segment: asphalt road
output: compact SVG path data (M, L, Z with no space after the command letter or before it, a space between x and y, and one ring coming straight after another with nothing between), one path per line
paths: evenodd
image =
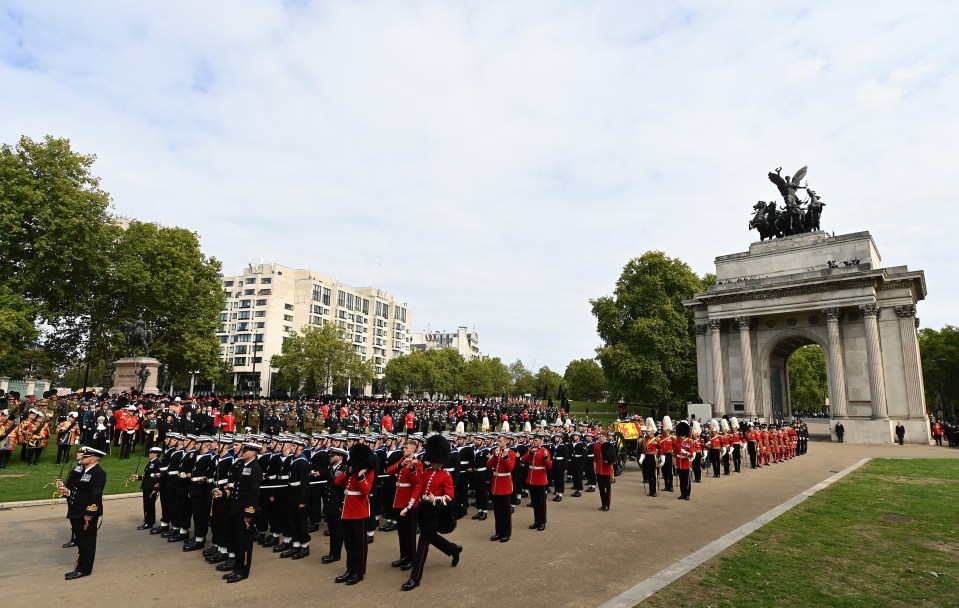
M598 492L549 504L546 531L527 530L533 510L521 505L515 510L513 539L507 544L488 542L493 530L492 513L485 523L464 518L449 539L464 546L461 562L454 570L446 556L431 550L421 586L407 595L398 589L408 576L388 564L399 556L396 534L378 532L370 551L366 580L353 587L334 584L333 578L345 571L343 561L325 566L319 562L326 549L326 538L317 533L311 545L312 556L297 562L280 559L267 549L256 548L251 579L228 586L198 552L183 553L177 545L134 529L142 520L139 499L107 500L93 576L66 582L62 574L72 569L76 550L59 547L70 535L64 504L22 507L0 512L3 546L0 556L0 597L7 606L36 605L40 603L97 606L217 606L225 603L292 607L358 601L381 606L401 598L433 606L597 606L672 563L818 483L864 457L932 457L959 458L959 449L930 446L873 446L811 442L809 454L773 466L694 484L691 502L675 500L678 495L661 492L657 498L645 497L638 468L633 462L613 487L612 511L600 513Z

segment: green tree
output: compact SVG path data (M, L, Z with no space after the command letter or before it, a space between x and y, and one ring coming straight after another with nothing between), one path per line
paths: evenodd
M19 352L25 349L27 345L34 341L39 335L35 325L31 306L24 298L12 292L6 285L0 284L0 363L0 372L9 374L13 372L12 366Z
M686 264L657 251L651 251L627 263L615 287L613 296L606 296L591 300L592 311L597 320L597 331L604 345L597 349L598 357L614 397L659 405L660 414L666 413L670 405L678 407L696 394L695 340L692 330L692 313L682 305L682 301L703 290L703 282Z
M345 388L349 379L366 384L372 379L372 363L363 362L351 343L341 338L338 329L332 324L325 324L321 326L307 326L300 332L293 332L284 340L281 353L272 357L270 365L278 370L276 387L286 389L293 394L301 394L308 383L316 388L316 393L330 393L336 387Z
M525 366L521 360L517 360L508 366L508 370L510 374L512 383L511 391L513 395L522 396L528 394L534 396L542 389L541 384L538 388L536 378L532 372Z
M569 398L573 400L598 402L603 400L608 389L605 375L602 368L595 359L578 359L570 362L565 371L564 378L567 388Z
M787 366L791 407L793 411L820 412L824 406L828 393L826 362L823 349L816 345L807 345L796 350L788 359Z
M547 366L542 366L535 376L537 390L537 394L540 394L544 400L548 398L554 398L558 397L559 388L563 381L563 377L557 373L553 371Z
M465 364L463 372L463 391L472 396L482 398L501 395L509 391L511 383L511 377L508 369L499 358L490 358L488 359L473 359Z
M936 412L941 408L945 416L950 417L956 415L956 403L959 398L959 328L951 325L946 325L939 330L923 327L919 332L919 339L923 370L923 376L927 409L931 412Z
M383 383L387 390L393 398L400 398L408 396L412 392L413 378L413 372L410 360L409 355L405 355L391 358L387 363L384 369Z

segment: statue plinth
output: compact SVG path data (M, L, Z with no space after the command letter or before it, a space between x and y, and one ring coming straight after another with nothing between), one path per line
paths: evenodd
M144 364L150 373L141 392L145 394L160 394L157 384L159 375L160 362L156 359L151 357L125 357L114 362L113 385L109 392L110 396L136 389L139 382L138 372Z

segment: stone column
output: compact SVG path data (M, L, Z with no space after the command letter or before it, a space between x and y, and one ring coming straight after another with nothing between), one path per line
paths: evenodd
M883 419L888 418L888 411L884 383L884 372L879 335L878 320L880 309L878 303L871 303L858 306L864 317L868 369L873 419Z
M743 390L744 408L747 415L754 416L758 415L758 411L756 407L755 393L755 383L752 352L750 326L753 318L746 316L735 317L740 331L741 353L743 369Z
M843 360L842 343L839 326L840 309L836 306L822 309L827 321L827 347L828 385L831 413L837 417L848 417L848 404L847 400L845 372Z
M23 399L25 399L29 396L35 394L36 378L31 376L27 376L23 379L26 384L26 387L22 396Z
M906 384L909 418L925 419L924 387L920 359L919 347L916 329L916 305L907 305L905 306L896 306L895 310L899 320L899 324Z
M707 346L707 340L706 336L708 329L708 325L704 323L698 323L694 325L696 346L697 382L697 394L702 398L708 395L710 391L709 385L711 380L709 376L711 372L709 363L711 354Z
M712 360L713 379L714 415L720 415L727 413L725 401L725 393L720 330L721 324L720 320L713 319L708 322L710 331Z
M0 376L0 389L5 393L9 390L9 385L10 377L4 376Z

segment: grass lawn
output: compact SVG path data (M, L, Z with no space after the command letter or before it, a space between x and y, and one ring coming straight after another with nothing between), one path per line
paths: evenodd
M37 466L28 466L19 460L19 448L13 452L9 466L0 471L0 503L26 500L49 499L54 495L54 487L47 484L58 478L62 466L55 464L56 454L56 445L46 448ZM114 448L113 455L109 455L100 462L107 474L107 483L104 494L113 494L139 491L139 482L132 481L125 485L126 481L137 465L136 453L128 460L118 460L119 448ZM67 476L71 467L76 465L76 446L71 451L71 460L63 469L63 480ZM144 468L148 459L145 455L140 462L140 472ZM142 450L142 444L137 449Z
M959 497L959 462L952 460L917 460L877 459L807 500L640 604L644 608L687 606L732 607L804 607L808 606L861 607L934 607L959 605L959 525L956 502Z

